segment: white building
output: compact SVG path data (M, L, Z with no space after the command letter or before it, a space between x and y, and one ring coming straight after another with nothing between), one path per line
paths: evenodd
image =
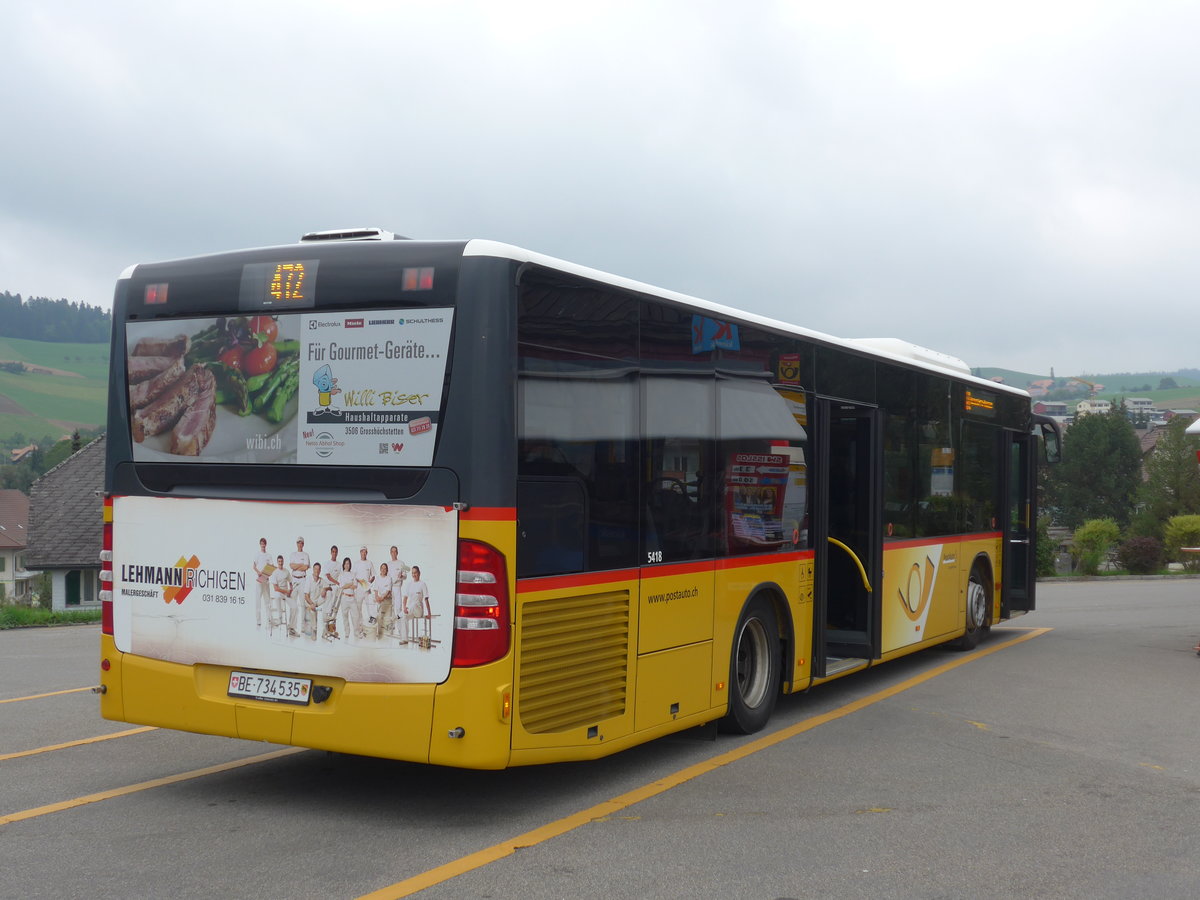
M1092 398L1078 402L1076 406L1076 418L1091 414L1102 414L1109 413L1112 408L1112 403L1108 400L1096 398Z

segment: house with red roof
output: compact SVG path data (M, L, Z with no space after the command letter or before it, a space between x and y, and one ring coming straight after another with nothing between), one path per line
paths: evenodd
M30 509L30 499L23 492L13 489L0 490L0 603L27 603L31 596L33 580L39 573L26 570L25 562L28 543L28 528Z

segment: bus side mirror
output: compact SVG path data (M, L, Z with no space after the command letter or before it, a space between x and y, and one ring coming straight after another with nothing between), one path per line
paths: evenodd
M1061 434L1055 421L1038 421L1037 425L1041 437L1045 461L1049 464L1056 464L1062 461L1062 443Z

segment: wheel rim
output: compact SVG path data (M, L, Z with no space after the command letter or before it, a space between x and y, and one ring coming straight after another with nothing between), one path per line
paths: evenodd
M986 623L987 609L987 597L983 585L976 577L972 576L969 581L967 597L968 628L974 630L981 627Z
M756 708L761 704L766 696L769 685L769 650L766 628L759 618L751 618L745 622L738 636L736 660L736 681L739 694L744 704L749 708Z

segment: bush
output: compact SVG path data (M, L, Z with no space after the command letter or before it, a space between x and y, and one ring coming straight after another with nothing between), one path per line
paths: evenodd
M1052 577L1057 574L1056 565L1056 549L1048 534L1049 520L1045 518L1040 518L1037 525L1036 566L1036 577Z
M1087 575L1097 575L1102 563L1109 561L1112 549L1120 539L1120 530L1115 521L1109 518L1087 520L1075 532L1072 548L1072 556L1077 568Z
M101 621L101 611L97 609L61 611L14 606L6 606L0 609L0 629L69 624L81 624Z
M1161 542L1151 537L1132 537L1121 544L1116 551L1118 565L1130 573L1139 575L1152 574L1159 571L1163 564L1163 547Z
M1179 515L1169 519L1164 530L1164 542L1169 559L1182 563L1186 571L1200 571L1200 553L1188 553L1181 550L1185 547L1200 547L1200 515Z

